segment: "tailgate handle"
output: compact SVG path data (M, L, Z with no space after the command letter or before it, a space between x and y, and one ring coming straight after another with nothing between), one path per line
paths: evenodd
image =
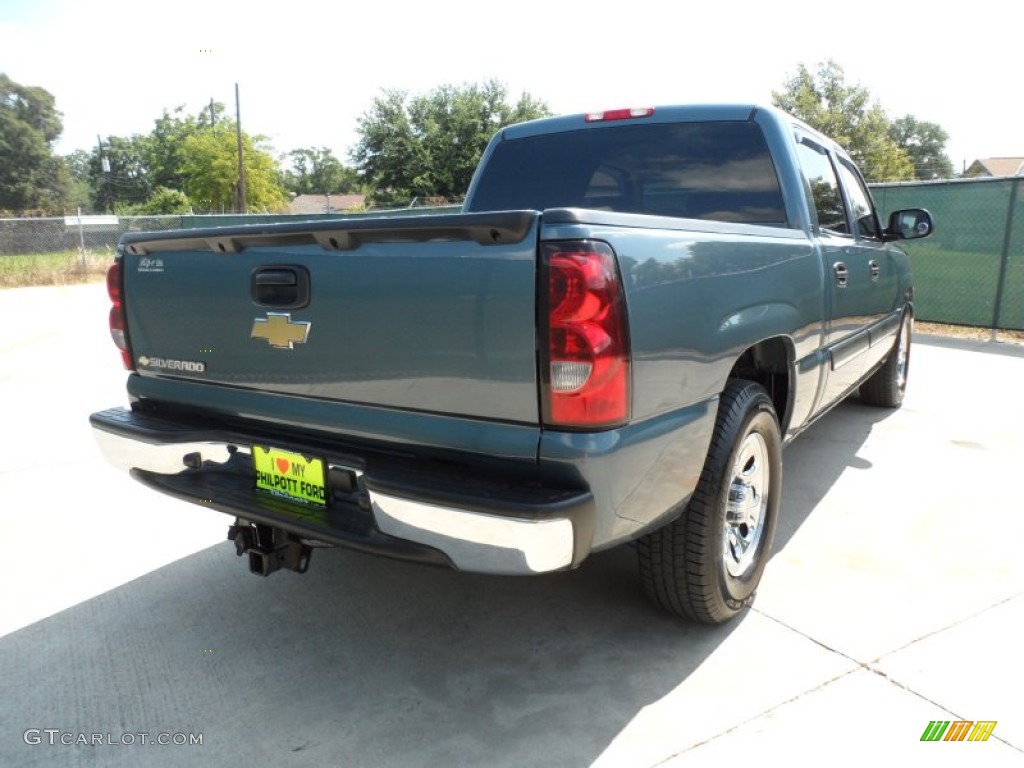
M257 305L278 308L295 309L308 306L310 298L310 277L307 269L299 266L267 266L258 268L252 273L251 284L252 298Z

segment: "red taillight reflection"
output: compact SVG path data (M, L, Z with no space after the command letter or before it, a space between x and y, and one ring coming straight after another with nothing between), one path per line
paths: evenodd
M543 254L547 277L546 377L544 384L545 424L572 427L610 427L624 423L629 417L630 360L624 301L614 254L609 246L601 242L573 241L543 244Z
M122 296L122 261L118 260L108 269L106 282L108 295L112 304L108 317L108 321L111 337L113 341L120 351L124 367L128 370L134 370L134 364L126 329L125 317Z

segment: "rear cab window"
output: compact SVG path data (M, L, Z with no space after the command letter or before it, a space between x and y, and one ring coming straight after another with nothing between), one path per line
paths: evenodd
M496 145L483 169L468 210L481 211L577 207L622 212L780 226L789 226L776 170L760 125L752 122L728 121L699 122L609 126L508 140Z

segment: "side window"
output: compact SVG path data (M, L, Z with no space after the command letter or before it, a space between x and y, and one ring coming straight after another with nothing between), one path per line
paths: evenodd
M846 160L841 158L839 164L839 173L851 204L852 212L857 224L859 234L864 237L879 238L879 225L871 197L859 174Z
M813 202L817 212L819 226L834 233L850 234L843 201L835 171L825 150L807 139L800 137L797 144L798 161L810 186Z

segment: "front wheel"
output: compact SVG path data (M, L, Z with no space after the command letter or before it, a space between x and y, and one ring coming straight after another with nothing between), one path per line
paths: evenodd
M639 566L645 591L657 604L677 615L714 625L729 620L752 601L770 552L781 500L782 463L780 430L771 399L762 386L747 380L732 380L722 394L711 445L698 485L681 517L638 541Z

